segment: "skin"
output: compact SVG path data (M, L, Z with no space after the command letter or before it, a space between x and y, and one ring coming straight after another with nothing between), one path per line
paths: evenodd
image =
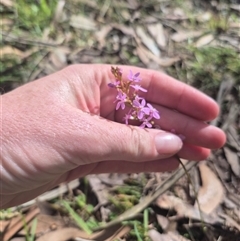
M142 129L136 126L123 124L123 110L115 110L116 90L109 88L107 84L114 81L110 65L72 65L58 72L22 86L8 93L1 96L1 165L0 186L1 184L0 208L7 208L27 201L52 188L62 182L66 182L90 174L103 173L160 172L173 170L179 166L175 155L190 160L198 161L206 159L212 149L220 148L225 142L225 134L218 128L209 125L205 122L216 118L219 112L218 106L212 99L195 89L162 73L150 70L127 66L120 66L123 70L123 78L127 78L130 68L134 73L141 72L141 85L149 91L142 96L150 103L159 110L161 118L154 123L161 126L161 130L153 129ZM176 133L184 135L186 139L182 142L178 136L168 132L174 128Z

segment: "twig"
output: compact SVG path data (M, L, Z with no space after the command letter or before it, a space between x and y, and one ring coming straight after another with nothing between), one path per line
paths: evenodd
M57 47L63 43L50 43L41 41L37 41L28 39L24 39L10 35L4 32L1 32L2 38L3 36L3 41L10 42L18 42L18 43L34 45L42 46Z

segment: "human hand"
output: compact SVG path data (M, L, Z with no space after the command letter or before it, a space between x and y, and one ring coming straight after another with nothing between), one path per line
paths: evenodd
M168 171L177 168L178 162L174 155L191 160L201 160L206 158L212 149L220 148L225 143L225 134L219 129L205 123L218 115L218 106L213 100L197 90L162 73L150 70L126 66L122 66L124 79L131 69L134 73L141 72L141 85L149 91L143 95L146 100L159 110L161 118L154 123L161 126L161 130L151 129L143 129L136 126L128 126L123 123L123 111L115 110L115 102L116 92L107 85L113 78L110 65L74 65L66 68L59 72L22 86L2 96L2 120L1 147L2 153L1 194L2 202L0 208L10 207L27 201L62 182L67 182L75 178L95 173ZM182 142L180 138L169 131L176 129L176 133L184 135L186 139Z

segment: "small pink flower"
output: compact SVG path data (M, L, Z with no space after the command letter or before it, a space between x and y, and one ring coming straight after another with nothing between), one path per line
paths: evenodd
M122 91L119 91L117 97L116 96L116 101L118 101L117 105L116 106L116 110L118 110L121 106L121 109L124 109L125 107L125 103L127 100L127 96L126 94L121 92Z
M128 76L128 80L135 82L140 82L141 80L140 76L139 78L140 73L139 72L135 74L133 74L133 73L130 69L130 72Z
M143 108L146 110L143 110L144 112L153 117L156 119L160 119L160 116L158 110L154 108L151 104L148 103L147 106L149 107Z
M115 88L119 86L120 85L120 81L117 81L113 83L108 83L108 86L112 88Z
M131 87L135 89L135 91L137 91L141 90L143 92L147 92L147 90L143 88L139 85L135 84L136 85L130 85Z
M151 125L150 120L153 118L147 118L143 120L141 121L143 121L141 125L140 126L141 128L145 128L146 127L151 128L152 127L152 123Z
M137 115L139 120L142 120L145 115L147 115L146 111L145 113L145 108L144 108L146 104L146 100L143 98L135 98L133 101L133 106L136 107L137 111L136 109Z

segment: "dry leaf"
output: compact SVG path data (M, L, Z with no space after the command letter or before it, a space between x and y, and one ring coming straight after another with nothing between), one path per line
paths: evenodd
M148 231L148 235L151 240L154 241L172 241L170 240L169 240L169 236L168 238L166 234L161 234L157 231L153 229L152 229Z
M206 22L210 20L212 16L211 12L204 12L206 13L202 13L197 16L196 17L196 18L198 22L203 22L201 23Z
M214 35L212 34L208 34L206 35L202 36L204 37L199 38L195 44L195 47L199 48L208 44L214 40Z
M213 212L223 200L224 196L224 190L222 185L220 181L213 171L204 163L199 164L200 175L201 174L202 185L198 193L198 201L201 209L204 213L209 214ZM195 207L198 207L197 203L195 203Z
M112 236L107 239L102 239L102 237L100 238L95 237L96 241L102 241L100 240L108 241L112 241L119 240L126 236L132 229L132 227L128 226L123 226L119 228Z
M92 19L82 15L72 15L70 19L70 24L72 27L86 30L90 30L93 31L97 29L97 27L95 21Z
M238 4L232 4L231 3L230 8L240 12L240 5Z
M156 216L158 223L164 231L165 230L167 229L169 225L169 221L167 217L160 215L157 214Z
M136 50L137 51L137 55L140 59L145 65L146 66L148 66L150 62L150 60L146 54L145 52L146 52L144 48L142 46L138 46Z
M203 32L201 31L178 31L178 32L173 34L171 37L172 40L176 42L180 42L190 39L197 37L200 37L198 36L202 35Z
M165 58L160 58L156 56L151 52L143 46L141 45L139 45L138 47L138 51L139 53L141 50L141 55L143 56L139 56L141 59L142 60L146 59L155 61L156 63L163 67L168 67L179 61L180 59L179 57Z
M219 222L220 222L220 219L217 217L213 215L208 215L200 212L198 208L199 207L195 207L189 204L184 202L184 201L177 197L175 196L163 195L156 200L156 204L160 207L166 209L171 209L176 211L179 218L186 217L197 220L203 220L206 222L214 224L214 223Z
M80 230L76 228L64 228L51 232L47 233L37 239L36 241L51 241L49 240L56 241L67 241L71 239L74 239L78 237L82 237L87 236L85 232Z
M90 186L91 186L92 190L95 194L97 197L99 205L102 205L100 208L101 216L102 216L102 220L105 221L107 220L110 212L110 210L104 207L103 204L109 203L108 202L108 190L106 184L104 184L101 180L98 175L89 175L86 177L88 181Z
M66 1L64 0L59 0L56 7L54 17L54 21L57 23L62 22L63 17L64 13L64 11L63 11Z
M0 220L0 234L4 232L6 228L10 225L11 221L12 220Z
M138 26L136 29L137 36L138 36L141 41L155 56L160 57L160 51L158 47L155 43L153 39L145 32L143 28Z
M155 230L153 229L151 230L149 230L148 235L151 239L153 241L189 241L191 240L187 239L180 235L176 232L169 232L166 234L161 234Z
M156 23L158 24L149 24L148 26L148 30L150 33L154 38L157 43L160 47L166 47L167 43L166 37L163 25L160 23Z
M112 26L112 27L117 29L119 30L126 35L133 36L135 35L134 31L131 27L127 27L124 25L116 23L114 23L110 25Z
M226 156L227 160L230 165L233 172L236 176L240 177L240 160L236 152L231 150L230 148L224 147L224 152Z
M231 28L235 28L240 29L240 22L229 22L229 27Z
M5 46L2 48L0 48L0 54L2 59L3 57L3 55L15 55L19 57L23 57L24 56L24 52L23 52L18 49L11 46Z
M7 7L12 7L13 5L13 1L11 0L1 0L0 4L1 4Z
M108 34L112 29L112 26L108 25L104 26L99 30L100 31L95 32L95 36L97 40L99 43L99 48L101 49L105 46L106 40L106 38Z
M24 222L22 220L22 216L19 217L18 216L14 223L10 223L10 224L6 232L5 232L2 240L5 241L9 241L9 239L13 237L17 232L23 228L24 224ZM32 220L39 214L40 210L38 208L34 208L28 212L25 216L25 223L27 224Z
M51 53L49 57L49 58L53 64L55 69L55 70L59 70L66 66L67 64L67 54L70 53L70 49L66 47L60 47L55 49L51 52Z
M39 214L36 218L37 218L37 223L36 230L35 232L38 237L42 234L47 233L50 231L56 230L62 228L66 227L64 226L66 225L64 219L59 216L52 216L43 214ZM26 234L25 229L23 229L17 234L24 235ZM30 228L31 228L32 224L32 220L27 226Z
M227 42L231 45L240 50L239 38L234 38L231 36L221 35L223 36L219 36L219 39L223 41ZM240 29L240 25L239 23L239 27Z

